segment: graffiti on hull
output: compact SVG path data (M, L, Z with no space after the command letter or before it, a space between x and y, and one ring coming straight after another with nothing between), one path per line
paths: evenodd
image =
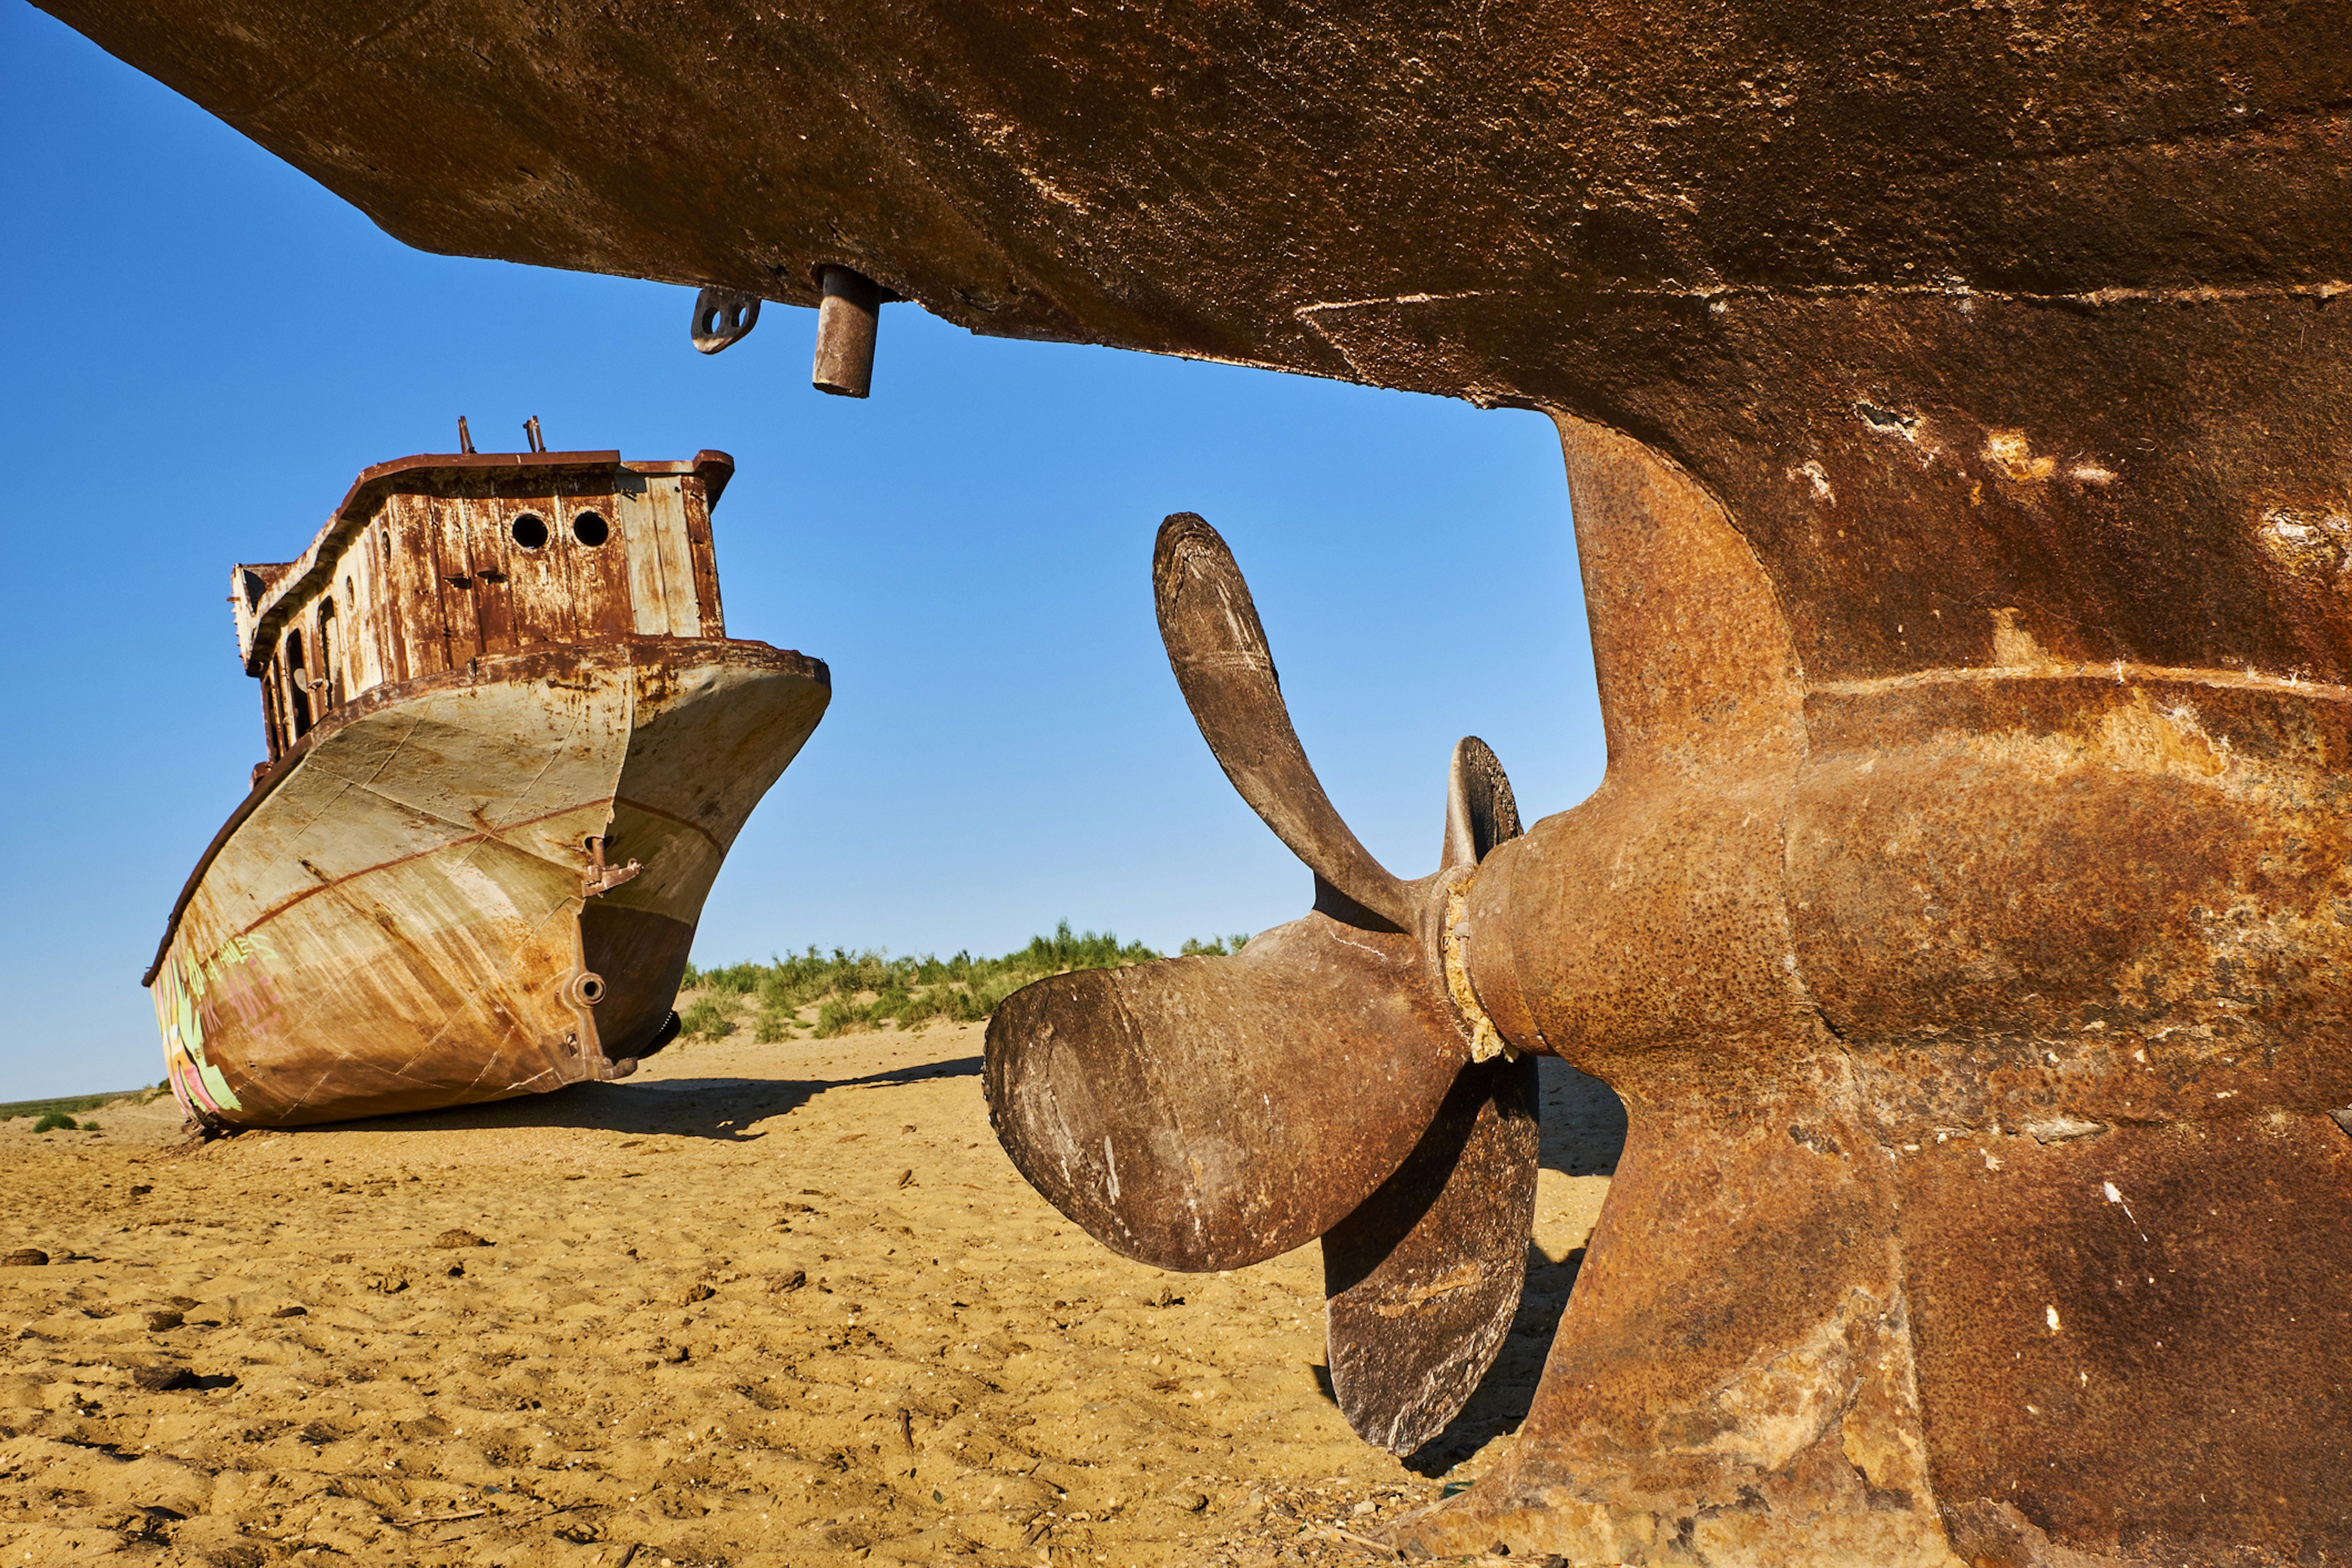
M184 1110L199 1117L214 1117L241 1109L240 1102L218 1068L209 1062L205 1050L206 1026L226 1007L250 1025L275 1002L267 971L272 947L267 935L247 933L228 939L207 959L192 963L174 948L152 990L157 1009L170 1085Z

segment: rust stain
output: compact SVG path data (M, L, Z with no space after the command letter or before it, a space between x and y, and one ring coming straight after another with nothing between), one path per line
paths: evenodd
M657 817L701 837L715 850L723 853L726 847L716 834L704 825L686 819L646 802L624 797L616 797L615 805Z
M174 1088L200 1119L238 1125L289 1124L460 1103L622 1075L668 1037L667 1013L700 907L735 831L815 727L830 690L820 661L721 635L713 566L704 593L693 563L709 560L708 502L732 463L710 452L689 463L625 463L609 452L410 458L367 470L299 562L236 570L240 652L261 684L272 759L191 874L150 972ZM405 654L432 649L419 673ZM653 564L634 583L627 560Z
M990 1026L987 1081L999 1135L1024 1175L1095 1235L1163 1268L1231 1267L1262 1252L1202 1247L1202 1234L1279 1247L1323 1235L1335 1391L1360 1433L1404 1450L1437 1431L1469 1392L1517 1299L1528 1220L1509 1198L1534 1159L1496 1098L1465 1136L1483 1073L1529 1065L1470 1061L1486 1033L1605 1078L1628 1103L1631 1137L1521 1440L1480 1487L1401 1528L1400 1542L1443 1555L1504 1542L1580 1560L1863 1561L1884 1563L2144 1562L2213 1524L2284 1563L2326 1535L2352 1412L2298 1368L2347 1364L2352 1316L2314 1263L2352 1244L2352 1147L2332 1118L2352 1097L2352 1065L2335 1028L2352 962L2352 838L2336 775L2352 736L2340 690L2285 678L2052 659L2012 607L1987 617L1991 666L1881 679L1808 682L1759 560L1703 489L1627 438L1563 421L1612 750L1609 779L1591 800L1518 836L1515 816L1457 856L1465 775L1459 756L1443 870L1405 884L1371 861L1327 805L1293 733L1239 569L1198 519L1171 519L1154 564L1172 667L1227 774L1317 874L1318 913L1226 960L1192 960L1019 993ZM2258 1462L2147 1439L2147 1414L2173 1428L2212 1422L2205 1379L2220 1377ZM1444 1099L1365 1100L1361 1089L1438 1064L1455 1078ZM1298 1091L1280 1043L1302 1037L1349 1101ZM1386 963L1349 976L1347 1009L1316 998L1330 957L1360 947ZM2252 1265L2264 1284L2242 1304L2212 1284ZM1117 1180L1086 1152L1119 1150Z
M1397 1538L1434 1554L1728 1564L2311 1564L2352 1561L2340 1480L2352 1472L2352 1321L2317 1261L2351 1251L2352 886L2348 812L2352 211L2344 145L2352 37L2328 5L1820 7L1774 0L1496 7L777 5L475 6L463 28L390 28L316 0L43 4L429 249L698 284L810 307L844 273L977 331L1208 357L1547 412L1560 424L1611 760L1593 798L1412 882L1366 855L1305 766L1234 574L1214 584L1254 637L1216 643L1213 615L1162 620L1189 704L1235 785L1315 875L1315 910L1252 953L1024 993L992 1030L991 1104L1021 1169L1113 1247L1193 1267L1366 1224L1367 1247L1417 1281L1443 1275L1450 1229L1405 1224L1465 1205L1464 1256L1490 1257L1514 1225L1515 1123L1458 1104L1476 1028L1603 1077L1627 1102L1633 1132L1538 1398L1508 1460ZM1359 1429L1390 1442L1450 1399L1490 1320L1352 1312L1334 1305L1334 1383ZM511 555L387 562L398 602L449 605L429 626L390 616L365 654L413 681L528 625L537 587ZM270 754L352 700L341 619L268 627ZM579 917L602 952L667 952L662 862ZM568 637L614 631L623 580L577 551L562 567ZM209 994L266 1015L278 972L231 946L208 955ZM249 569L252 598L315 604L314 561ZM807 104L841 104L857 137L804 136ZM1413 1163L1441 1127L1463 1136L1451 1173ZM675 134L614 138L614 113Z

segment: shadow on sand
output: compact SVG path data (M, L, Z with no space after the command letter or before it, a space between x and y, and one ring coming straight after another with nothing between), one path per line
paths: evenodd
M767 1134L751 1130L762 1121L791 1112L825 1090L979 1075L983 1058L972 1056L908 1066L855 1078L814 1079L712 1077L581 1084L544 1095L433 1112L320 1125L316 1131L440 1131L555 1127L752 1142ZM1445 1429L1404 1461L1425 1476L1441 1473L1524 1421L1583 1258L1580 1247L1556 1262L1530 1244L1527 1284L1503 1348L1462 1411ZM1539 1062L1542 1108L1540 1165L1572 1177L1612 1173L1625 1142L1626 1121L1622 1105L1606 1085L1549 1058ZM1312 1368L1324 1397L1333 1398L1327 1367Z
M757 1141L767 1134L751 1130L759 1122L794 1110L820 1093L839 1089L909 1083L941 1078L974 1076L982 1071L983 1058L974 1056L918 1064L854 1078L813 1079L726 1077L639 1079L577 1084L549 1093L443 1110L323 1124L292 1131L457 1131L480 1129L562 1128L693 1137L739 1142Z

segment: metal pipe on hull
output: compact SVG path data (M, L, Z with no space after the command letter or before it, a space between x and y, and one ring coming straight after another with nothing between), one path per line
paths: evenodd
M828 265L821 272L821 299L812 376L814 388L834 395L863 399L869 395L883 290L870 279L847 268Z

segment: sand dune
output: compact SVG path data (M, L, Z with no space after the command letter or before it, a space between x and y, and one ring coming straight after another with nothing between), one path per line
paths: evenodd
M981 1030L969 1026L760 1046L734 1039L675 1047L631 1080L482 1109L181 1147L172 1104L96 1112L99 1134L0 1126L8 1194L0 1253L38 1248L48 1264L0 1268L0 1567L119 1558L160 1563L828 1564L869 1562L1124 1565L1373 1561L1350 1541L1479 1471L1523 1414L1622 1133L1613 1099L1557 1063L1546 1063L1546 1153L1528 1301L1501 1361L1463 1417L1410 1467L1354 1439L1324 1393L1319 1261L1314 1247L1232 1276L1171 1276L1117 1258L1068 1225L1019 1180L988 1132L978 1078Z

